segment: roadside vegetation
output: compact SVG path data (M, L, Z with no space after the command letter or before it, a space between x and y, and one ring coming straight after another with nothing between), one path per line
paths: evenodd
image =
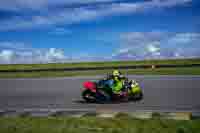
M79 67L83 68L98 67L115 66L119 66L150 65L179 65L183 65L200 64L200 59L180 59L178 60L158 60L134 61L114 62L96 62L80 63L50 64L22 64L4 65L0 65L0 71L5 70L26 70L45 69L54 69L71 68L75 68ZM112 70L107 69L103 70L86 70L78 71L80 70L72 71L47 71L19 72L0 72L0 78L31 78L50 77L60 77L81 76L89 76L100 75L104 75L111 72ZM137 75L200 75L200 67L183 67L163 68L153 68L148 68L127 69L123 69L121 71L126 75L132 75L130 74Z
M0 73L0 78L33 78L50 77L65 77L82 76L90 76L101 75L105 75L112 72L110 71L112 70L96 70L94 71L72 71L48 72L26 72L8 73L10 72L4 73ZM158 68L154 69L132 69L122 70L120 71L126 75L132 75L130 74L137 75L200 75L200 68Z
M77 118L63 117L26 117L0 117L0 132L3 133L103 133L157 133L200 133L200 120L196 120L182 121L162 119L156 118L145 120L141 120L133 118L126 116L122 116L124 117L108 118L86 117Z
M121 61L103 62L91 62L73 63L58 63L40 64L20 64L4 65L0 65L0 70L27 70L44 69L55 69L55 68L59 69L66 68L74 68L79 67L83 68L98 67L105 67L116 66L114 67L121 66L129 66L152 65L185 65L196 64L200 64L200 60L199 58L197 59L180 59L162 60L153 60L135 61Z

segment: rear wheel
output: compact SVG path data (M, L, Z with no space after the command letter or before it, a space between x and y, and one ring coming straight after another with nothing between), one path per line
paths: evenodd
M84 90L82 93L82 98L87 102L93 103L97 101L96 100L95 93L90 91L91 90Z

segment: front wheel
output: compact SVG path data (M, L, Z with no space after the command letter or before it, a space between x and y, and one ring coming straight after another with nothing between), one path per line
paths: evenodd
M96 100L95 93L90 91L91 90L84 90L82 93L82 98L87 102L92 103L96 102Z
M136 93L129 96L129 100L135 101L139 101L143 99L143 93L141 92L137 93Z

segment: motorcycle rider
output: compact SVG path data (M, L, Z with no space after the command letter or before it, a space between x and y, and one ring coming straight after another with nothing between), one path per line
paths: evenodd
M114 98L115 97L117 97L123 94L123 89L125 77L126 76L122 75L122 73L120 71L116 70L114 70L112 74L113 85L111 86Z
M120 71L116 70L115 69L112 73L112 75L107 75L107 79L106 77L105 79L100 81L98 84L98 85L100 88L102 84L102 87L105 89L103 90L108 89L108 90L111 89L109 92L111 91L111 93L106 93L105 91L99 90L101 91L97 94L100 100L101 98L102 100L102 95L103 93L103 97L105 101L109 101L111 100L111 96L113 96L113 98L115 98L119 97L123 95L123 91L124 81L126 79L124 75L122 75L122 73Z

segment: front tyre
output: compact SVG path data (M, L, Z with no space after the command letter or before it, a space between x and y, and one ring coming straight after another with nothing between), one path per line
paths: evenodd
M133 94L130 96L129 95L129 100L134 101L139 101L143 99L143 93L141 92Z
M84 90L82 93L82 98L87 102L92 103L96 102L96 100L95 93L90 91L91 90Z
M143 93L141 92L139 93L134 96L136 100L142 100L143 98Z

